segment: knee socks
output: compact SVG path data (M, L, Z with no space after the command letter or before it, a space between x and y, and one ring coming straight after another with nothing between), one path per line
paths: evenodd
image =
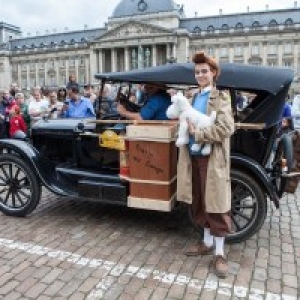
M210 247L212 246L214 241L213 242L213 237L210 233L210 229L208 228L204 228L204 239L203 241L206 246Z

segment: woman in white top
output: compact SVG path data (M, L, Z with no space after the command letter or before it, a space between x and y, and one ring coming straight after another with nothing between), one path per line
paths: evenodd
M48 100L42 99L41 91L39 88L35 88L34 87L32 95L34 97L30 100L28 108L29 114L31 118L31 126L43 117L44 114L48 112L49 103Z

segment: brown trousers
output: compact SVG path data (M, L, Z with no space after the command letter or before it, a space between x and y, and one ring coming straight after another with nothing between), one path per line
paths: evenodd
M198 225L205 228L210 228L210 232L212 236L219 237L225 237L230 231L231 222L230 211L226 213L210 213L206 212L205 199L205 190L207 174L208 161L209 157L207 156L204 157L200 156L192 156L192 188L193 194L192 207L192 211L195 222Z

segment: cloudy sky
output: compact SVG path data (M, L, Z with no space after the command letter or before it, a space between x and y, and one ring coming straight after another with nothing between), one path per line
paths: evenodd
M34 35L38 32L43 35L47 30L49 33L55 31L59 32L64 31L67 26L71 30L83 29L85 24L90 28L103 27L108 17L112 14L114 7L118 4L120 0L48 0L0 0L0 21L19 26L23 33L23 37L29 34ZM226 14L247 11L247 5L251 11L258 11L265 10L267 4L270 9L293 8L295 0L251 0L232 0L228 1L220 0L210 0L208 5L203 6L206 2L203 0L174 0L178 4L184 4L186 16L191 18L197 12L198 16L215 15L219 14L219 8ZM298 7L300 7L300 1L298 1ZM155 0L159 2L165 0Z

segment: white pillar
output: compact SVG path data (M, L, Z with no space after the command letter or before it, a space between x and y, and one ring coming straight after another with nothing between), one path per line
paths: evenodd
M76 56L74 57L75 63L75 75L77 79L77 82L81 83L78 81L80 81L79 76L79 67L78 56Z
M129 48L127 47L126 47L124 49L124 67L125 71L131 70L130 69L130 65L129 54L130 56L129 52Z
M60 78L59 74L60 62L58 59L55 59L55 65L56 81L56 85L59 86L60 86Z
M90 52L89 59L90 73L90 77L93 81L94 75L98 72L97 59L97 54L98 56L97 50L93 50L93 48Z
M44 68L44 85L47 86L48 84L47 68L48 65L47 62L48 61L45 61Z
M117 59L116 58L116 50L117 49L113 48L111 50L111 70L112 72L116 72L117 68L116 63Z
M103 73L103 51L104 50L100 49L98 51L98 68L97 72L101 73L102 71Z
M157 47L155 43L152 47L152 65L155 66L157 65Z
M90 65L88 57L89 56L85 56L84 60L85 66L84 65L85 72L85 76L86 82L92 82L94 77L90 77L89 74L90 76L90 71L89 69Z
M36 61L35 66L35 86L37 86L39 81L39 72L38 74L39 70L39 61Z

